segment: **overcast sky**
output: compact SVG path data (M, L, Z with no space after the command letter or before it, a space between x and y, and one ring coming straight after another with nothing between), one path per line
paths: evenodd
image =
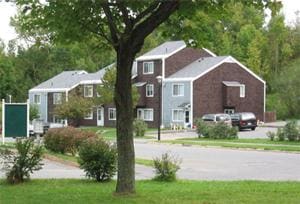
M9 40L16 38L16 34L14 30L14 28L9 25L10 19L10 17L14 16L16 14L16 10L15 6L12 5L14 4L4 2L0 0L0 38L4 40L6 44ZM286 19L286 23L291 23L295 21L295 13L298 9L300 12L300 0L282 0L283 4L283 11L285 15Z

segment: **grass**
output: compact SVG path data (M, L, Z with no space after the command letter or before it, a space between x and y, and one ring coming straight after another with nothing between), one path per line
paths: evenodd
M212 139L200 138L183 138L185 139L170 140L162 141L162 142L174 144L194 145L205 146L212 146L230 148L241 148L254 149L269 150L286 151L299 152L300 150L300 142L278 141L271 141L267 139L235 139L231 140L221 139L216 140Z
M11 185L7 184L2 180L0 180L0 203L20 204L61 203L67 204L86 203L92 204L95 203L107 203L111 204L118 203L156 203L165 204L170 203L174 204L178 203L183 204L187 203L226 204L232 204L243 203L252 204L261 203L284 204L299 203L300 197L300 182L270 182L248 181L236 181L232 182L214 181L182 181L172 182L136 181L136 187L137 191L135 195L127 196L116 196L113 194L116 182L99 183L89 180L56 180L36 180L18 185Z
M55 153L51 151L46 150L45 153L46 156L44 157L58 161L65 162L70 162L75 165L77 166L78 165L77 158L76 156L68 155L67 154ZM138 164L146 166L153 167L153 161L148 159L136 158L135 161L136 164Z
M104 137L104 139L109 140L116 140L116 128L102 127L81 127L81 129L95 132L100 134L102 134L100 135ZM146 136L142 137L137 137L140 139L153 139L153 137L149 136ZM147 132L153 131L152 130L152 129L148 129Z

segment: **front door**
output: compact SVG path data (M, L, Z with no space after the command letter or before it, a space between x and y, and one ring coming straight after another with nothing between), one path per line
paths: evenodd
M97 126L104 126L104 111L103 107L99 107L98 109L97 107Z
M185 112L185 127L189 127L190 123L190 112L191 111L187 110Z

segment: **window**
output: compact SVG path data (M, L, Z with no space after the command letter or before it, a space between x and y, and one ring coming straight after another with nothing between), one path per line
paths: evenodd
M153 97L154 95L154 85L153 84L149 84L147 85L146 86L146 97Z
M173 84L173 88L172 93L173 91L172 95L175 96L184 96L184 84Z
M137 112L137 118L141 119L145 121L153 121L153 109L138 109Z
M154 72L154 63L152 62L143 62L143 74L153 74Z
M62 102L62 93L53 93L53 104L61 104Z
M93 97L93 85L85 85L84 88L84 97Z
M93 109L91 108L90 110L86 115L84 119L93 119Z
M108 111L109 116L108 114L109 117L109 120L116 120L116 109L114 108L109 108Z
M173 122L183 122L184 120L184 111L180 109L175 109L174 111L173 109L172 118Z
M62 123L65 121L63 120L57 116L55 115L53 115L53 122L56 123Z
M40 104L41 102L41 95L37 94L35 94L34 97L34 103L36 104Z
M245 97L245 85L241 85L240 88L240 97L243 98Z
M226 114L230 114L228 115L233 114L234 114L235 110L232 108L226 108L225 110L224 108L224 113Z

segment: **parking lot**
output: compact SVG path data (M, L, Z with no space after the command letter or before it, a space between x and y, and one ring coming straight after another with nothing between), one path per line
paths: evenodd
M245 139L264 139L268 138L267 136L267 132L269 131L274 132L278 131L276 127L257 127L254 131L250 130L243 130L238 132L238 138ZM161 140L169 140L183 138L193 138L198 137L196 131L162 131L161 136ZM152 134L147 134L150 136L157 137L157 132L154 131L150 133Z

